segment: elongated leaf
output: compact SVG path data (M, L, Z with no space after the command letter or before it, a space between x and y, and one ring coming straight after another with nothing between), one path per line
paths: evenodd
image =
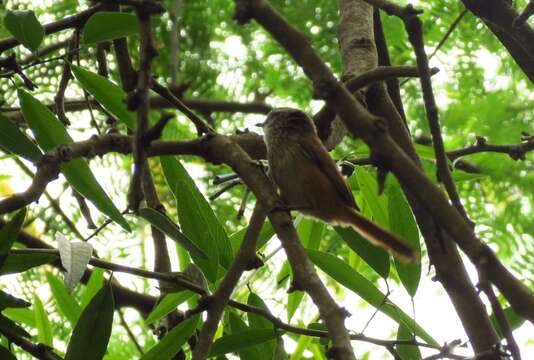
M418 360L422 359L420 351L418 347L414 345L398 345L396 349L398 353L402 360ZM413 340L414 338L413 333L410 332L409 328L402 324L399 324L397 335L397 340Z
M418 228L410 207L401 190L399 185L395 180L388 188L387 193L389 201L388 204L390 227L391 231L397 235L409 245L416 252L420 255L421 249L419 239L419 233ZM421 262L412 262L408 263L400 261L395 257L395 266L399 275L400 280L407 291L412 297L416 294L421 274Z
M83 88L93 95L98 102L107 110L114 115L117 119L125 124L132 130L135 128L136 120L136 116L134 112L127 110L125 102L126 94L121 87L113 83L106 78L75 65L71 65L71 69L75 77L79 81Z
M363 197L371 212L373 220L380 225L388 228L387 204L384 196L378 194L378 186L377 182L371 174L365 168L358 166L355 169L355 174Z
M289 358L289 360L300 360L304 357L303 355L305 350L312 344L313 338L309 336L300 336L295 349Z
M414 330L419 337L432 344L438 344L435 340L410 317L388 299L384 302L385 295L379 290L369 281L348 265L345 262L330 254L315 250L308 250L308 254L313 263L339 283L352 291L373 306L400 324L407 326L413 332ZM415 329L412 328L415 322Z
M249 330L249 328L246 324L234 311L230 311L228 315L229 324L231 333L238 333ZM258 347L251 347L251 348L240 350L238 354L241 360L257 360L261 359L261 355Z
M73 142L63 125L48 108L41 103L26 91L19 89L18 94L23 115L35 136L36 141L43 150L48 151L60 145L67 144ZM90 201L102 212L121 225L125 230L130 231L130 227L108 196L99 184L91 171L87 163L84 159L78 158L65 163L61 164L61 170L67 180L72 187Z
M7 349L4 346L0 345L0 358L6 360L17 360L13 354Z
M114 308L114 299L112 291L111 284L107 284L95 295L91 301L83 311L73 331L66 351L65 360L98 360L102 359L106 351L112 327Z
M266 221L262 226L262 228L258 237L257 244L257 250L261 249L274 235L274 230L270 222ZM247 229L247 227L243 227L243 228L230 235L229 239L230 245L231 243L232 251L234 256L236 255L242 242Z
M213 344L209 357L214 357L233 352L237 352L266 342L275 339L279 336L276 331L269 329L251 329L245 331L224 336L216 340Z
M7 308L2 311L2 314L12 320L26 325L31 328L36 328L35 320L35 316L33 311L29 309L25 308Z
M139 27L137 17L133 14L113 12L97 12L89 18L84 27L82 34L83 43L89 44L112 40L117 38L126 37L138 33Z
M227 269L232 259L232 249L224 229L220 223L206 200L196 186L193 180L178 160L173 156L162 156L160 159L167 182L176 197L179 219L182 230L188 238L192 240L208 257L207 261L192 255L194 262L198 264L210 282L215 282L217 278L217 274L219 263Z
M49 271L46 275L50 288L59 310L69 321L73 327L75 325L82 311L80 305L76 301L72 295L68 293L66 288L62 281L61 281L55 276L51 273Z
M13 153L33 162L37 162L41 156L41 152L35 143L23 132L19 128L19 127L10 120L5 117L0 115L0 145L1 145Z
M65 285L68 293L71 293L82 277L91 258L93 249L91 244L87 242L77 241L72 242L66 239L64 235L58 232L56 235L56 242L57 240L62 265L66 272L65 277Z
M8 11L4 19L4 26L14 37L14 38L24 46L33 52L37 50L43 39L45 34L44 29L37 19L33 11Z
M350 248L359 256L373 269L381 276L386 279L389 276L390 266L390 256L385 250L372 244L351 228L335 227L335 231Z
M433 147L431 146L419 144L415 144L415 149L420 158L425 159L435 160L435 152Z
M305 293L304 291L294 291L288 294L287 307L287 313L288 321L291 321L295 313L302 301L304 297Z
M7 331L23 337L30 338L31 338L31 335L25 330L13 321L10 319L1 314L0 315L0 333L2 332L1 330Z
M173 358L192 335L196 328L201 316L197 315L182 322L175 327L160 341L143 356L142 356L140 360L168 360Z
M0 311L1 311L7 308L22 308L27 307L31 305L30 303L22 299L17 298L5 292L0 290Z
M200 258L207 259L206 254L196 245L181 232L179 227L164 214L151 208L141 208L139 211L139 215L172 239L174 240L186 249L192 254Z
M307 218L301 218L296 227L298 235L304 247L312 249L318 249L323 236L324 231L325 227L324 223L318 221L313 219Z
M512 307L508 307L503 309L505 316L510 327L512 331L520 327L525 321L525 319L519 315L514 311ZM504 336L497 320L494 313L490 316L490 320L500 339L502 339Z
M25 218L26 212L26 208L23 208L15 214L15 216L0 229L0 269L2 269L5 262L9 255L8 254L13 244L17 238L20 231Z
M53 254L39 253L32 254L9 254L2 267L0 271L0 275L16 273L24 272L31 268L46 264L50 264L59 259L57 255Z
M280 337L273 340L268 341L261 344L257 345L262 358L269 360L274 358L278 345L278 341L282 341ZM251 329L270 329L275 330L273 323L261 316L251 313L247 313L249 325ZM260 297L254 293L250 293L247 302L250 305L269 311L266 305Z
M104 285L104 270L100 268L94 268L89 279L81 296L80 305L83 310L89 303L92 299L100 290Z
M158 304L146 318L145 323L148 325L152 324L158 321L175 309L181 304L186 301L194 295L194 293L187 290L185 290L180 292L176 293L167 294Z
M47 345L51 347L53 346L53 338L52 331L48 315L38 295L35 293L33 298L34 306L35 321L38 332L38 338L39 342Z

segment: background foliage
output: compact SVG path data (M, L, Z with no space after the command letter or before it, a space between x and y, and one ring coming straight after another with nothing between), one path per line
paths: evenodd
M298 107L311 113L322 105L312 99L310 82L279 45L255 24L240 28L233 20L233 0L185 0L179 18L179 39L176 83L187 85L183 97L243 101L264 100L271 105ZM447 150L452 150L474 143L476 135L496 144L519 143L521 132L534 133L534 101L532 85L517 67L506 51L480 21L468 13L430 63L442 70L434 78ZM479 169L479 173L457 183L463 201L480 237L494 248L500 259L532 288L534 269L534 252L532 210L534 203L534 177L532 152L523 161L515 161L503 154L484 153L466 157L467 161ZM358 307L376 306L388 312L376 289L386 290L384 278L394 292L403 291L402 282L410 294L415 294L419 277L432 278L424 259L421 269L401 269L379 253L362 260L348 234L308 220L300 220L298 230L316 265L328 275L328 285L341 298L347 298L354 286L362 299ZM41 341L64 351L82 310L102 284L102 272L96 270L86 286L78 286L72 295L66 294L58 271L46 266L2 278L1 289L34 303L31 308L7 309L3 314L20 323ZM235 299L265 307L265 301L276 315L305 327L317 318L309 300L299 292L286 294L291 274L282 254L278 252L255 274L252 282L235 293ZM325 62L339 75L341 67L336 38L337 8L335 2L318 0L292 1L272 0L272 4L294 25L306 34ZM50 194L28 208L24 229L54 245L54 233L61 232L71 239L77 237L51 205L52 198L85 237L90 233L64 177L47 187ZM116 224L111 224L90 241L101 258L151 269L154 255L147 220L127 214L127 220L134 231L128 234ZM385 195L377 196L373 168L361 167L349 179L363 212L395 232L392 216L404 200L391 180ZM244 194L244 186L238 185L208 203L217 217L206 219L208 228L220 225L218 238L227 238L235 251L253 203L250 196L245 217L238 219L236 214ZM132 158L114 154L90 161L91 169L119 209L125 209ZM427 52L434 48L463 9L459 1L433 0L416 5L422 9ZM42 25L87 8L85 1L63 0L59 1L5 1L1 11L32 9ZM31 93L44 104L52 103L63 68L63 59L57 59L30 67L23 72L39 87ZM171 19L167 13L153 21L156 46L159 53L153 64L153 72L161 82L169 83L173 77L170 64ZM429 132L418 82L410 79L401 86L409 127L415 138L422 138ZM400 20L382 15L393 65L414 65L414 57ZM187 224L196 220L179 214L164 164L151 160L158 192L170 218L179 221L186 235L194 238L196 230ZM206 199L220 188L211 183L215 177L229 172L228 168L207 164L196 158L181 158L182 163ZM18 156L3 152L0 164L0 190L3 196L26 188L30 179L21 169ZM212 112L203 114L220 133L230 134L249 127L262 119L263 115ZM116 315L106 359L136 358L139 352ZM153 347L157 339L137 311L122 310L131 330L144 352ZM320 356L323 342L287 333L282 339L295 358ZM270 324L233 310L226 313L224 331L226 335L249 329L255 330L269 328ZM89 125L89 111L70 113L69 135L75 140L83 140L96 133ZM19 106L16 90L22 82L0 77L0 104L5 113ZM194 127L177 111L177 120L167 126L164 137L168 139L194 138ZM238 352L241 358L256 358L279 351L280 337ZM332 153L336 159L359 156L368 152L359 140L347 140ZM155 282L116 273L117 279L137 291L158 295ZM96 73L95 46L81 46L79 65ZM183 248L170 246L175 270L184 270L190 260ZM41 48L68 39L70 31L45 36ZM67 91L67 98L80 98L84 95L78 81L72 81ZM119 84L113 55L108 53L111 80ZM273 238L261 251L266 255L272 254L279 244ZM32 52L20 46L13 50L19 60L30 56ZM392 327L380 333L383 338L395 337L397 324L389 323ZM131 35L129 44L132 54L137 54L139 36ZM100 226L107 218L92 207L93 220ZM347 272L334 273L335 259L342 259ZM104 128L107 116L95 111L96 121ZM191 296L183 300L182 308L193 306L196 296ZM424 161L429 170L435 170L430 156ZM159 119L159 109L151 112L152 121ZM164 6L171 10L173 0L164 0ZM362 284L368 283L368 293L363 295ZM10 37L6 29L0 29L2 37ZM372 348L360 355L369 359ZM63 52L58 52L42 57L46 60ZM517 1L515 6L522 8L526 1ZM409 318L412 313L409 308L402 308ZM393 319L399 316L397 310L391 310ZM216 280L204 271L209 281Z

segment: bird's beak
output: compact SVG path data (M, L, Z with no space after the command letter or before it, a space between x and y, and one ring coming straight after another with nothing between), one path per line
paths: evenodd
M262 127L262 129L265 125L265 122L260 122L262 123L256 123L255 126L258 127Z

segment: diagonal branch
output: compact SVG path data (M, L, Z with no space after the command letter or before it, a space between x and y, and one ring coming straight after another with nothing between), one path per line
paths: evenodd
M243 272L252 268L256 247L257 240L266 216L265 210L261 204L257 203L253 212L250 222L239 250L225 276L218 288L211 296L202 300L201 305L207 306L207 319L202 328L192 355L192 360L201 360L206 359L209 354L214 335L226 305Z

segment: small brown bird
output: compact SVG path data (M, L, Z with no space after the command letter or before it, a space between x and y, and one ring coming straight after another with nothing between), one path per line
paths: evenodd
M305 215L317 218L331 224L351 227L372 243L384 248L403 260L411 261L415 259L415 252L396 236L375 224L360 214L350 189L340 173L335 163L328 153L317 135L316 129L311 119L302 111L289 108L279 108L270 112L262 126L264 130L264 139L268 153L269 173L279 189L282 199L289 208L298 210Z

